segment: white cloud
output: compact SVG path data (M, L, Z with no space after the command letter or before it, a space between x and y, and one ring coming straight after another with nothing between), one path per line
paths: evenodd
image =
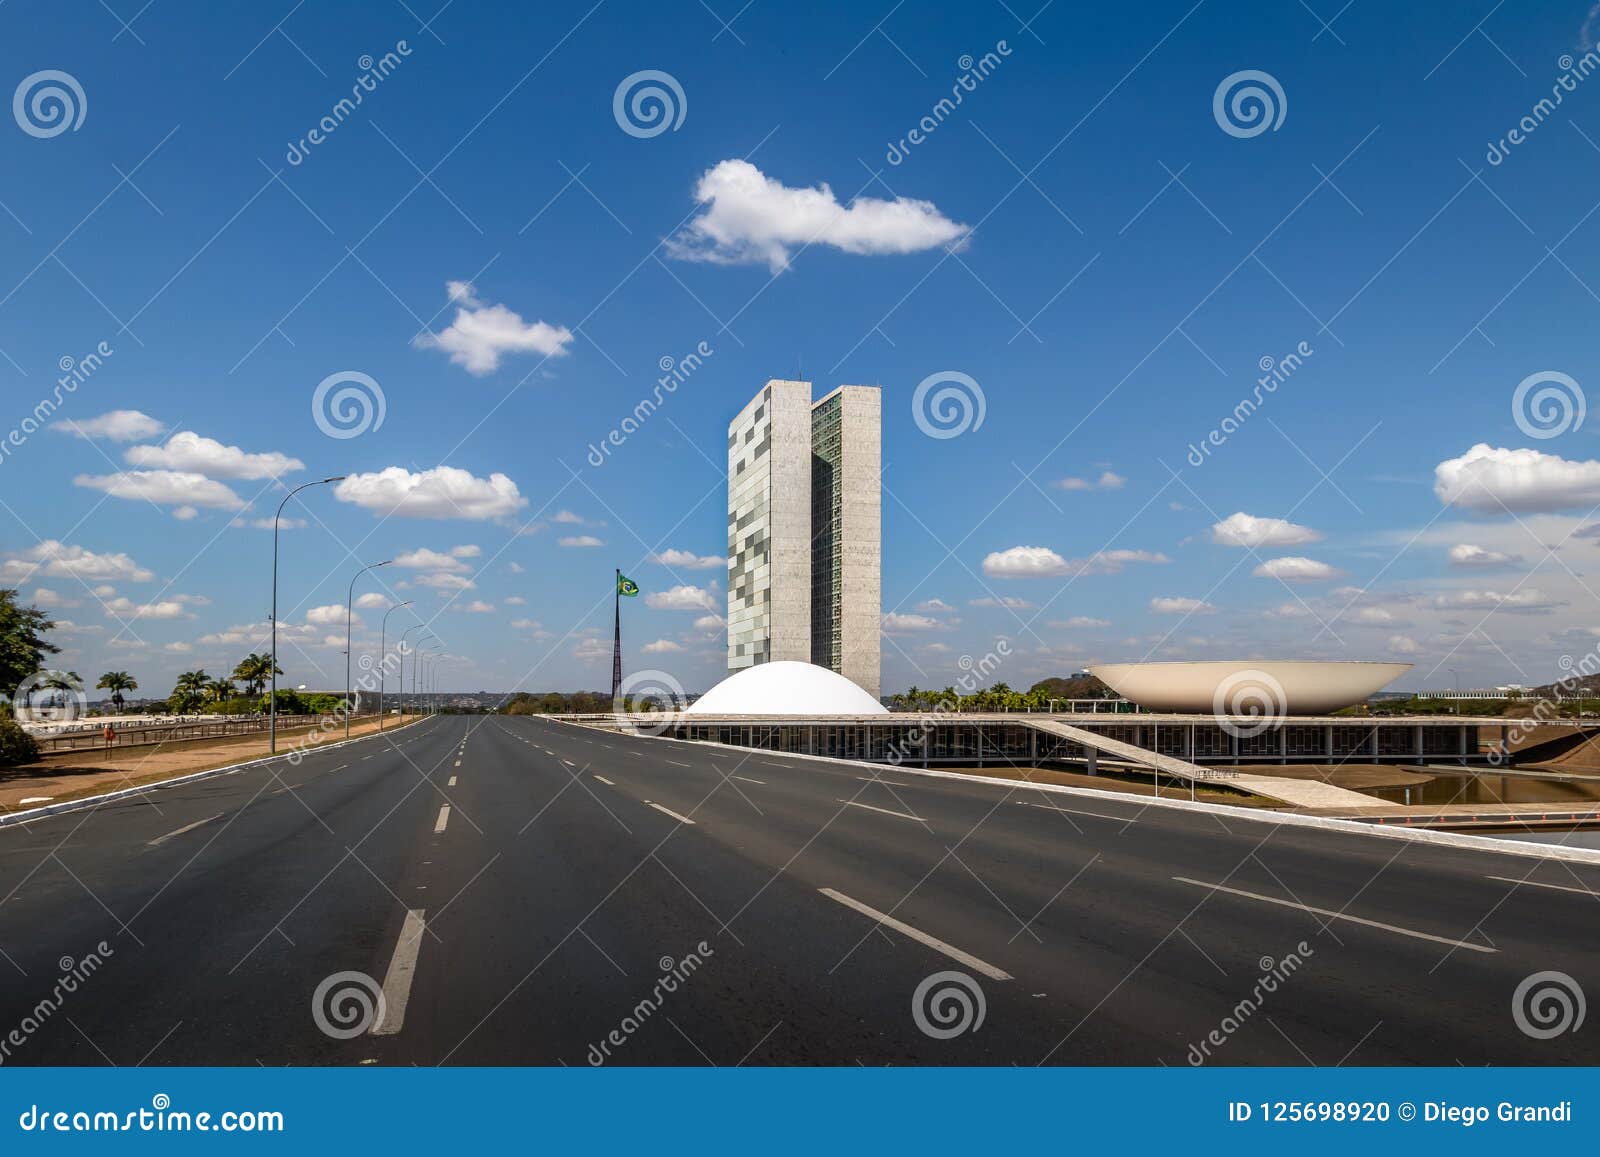
M140 467L202 474L215 478L258 480L275 478L287 472L304 469L304 462L278 452L251 453L190 431L179 431L159 445L132 446L124 453L125 461Z
M1577 507L1591 507L1600 502L1600 460L1574 461L1531 449L1494 448L1479 442L1460 457L1440 462L1435 468L1434 494L1446 505L1492 512L1551 512Z
M985 597L969 600L969 605L974 607L1019 610L1034 609L1036 605L1020 598L1007 596L999 597Z
M357 597L354 604L357 609L379 609L386 610L391 606L392 600L386 595L380 592L367 592Z
M117 597L103 603L106 616L125 620L134 619L168 620L186 617L185 603L177 599L165 600L155 603L137 604L125 597Z
M511 620L510 626L515 629L531 633L533 638L548 638L550 634L539 621L525 618Z
M176 519L182 521L187 521L198 517L199 512L196 507L189 505L178 506L171 514Z
M644 645L641 649L642 653L650 654L683 652L684 648L678 643L664 638L655 640Z
M1252 516L1243 512L1237 512L1211 527L1212 541L1224 545L1246 547L1272 546L1277 547L1298 545L1319 540L1324 536L1315 530L1276 518Z
M550 357L563 355L575 336L565 326L554 326L542 321L526 323L519 314L500 304L488 305L477 298L470 282L448 282L449 297L458 307L453 322L439 334L427 333L418 336L414 343L418 348L443 350L448 353L452 363L460 365L476 376L484 376L498 369L502 357L508 354L537 353Z
M445 553L426 548L419 548L402 552L393 558L393 565L410 569L424 569L443 572L463 573L471 569L467 564L461 561L455 550Z
M392 514L425 519L461 518L471 520L486 520L507 516L528 503L510 478L499 472L483 480L460 468L441 466L416 473L396 465L377 472L353 474L335 486L335 498L368 509L378 516Z
M29 600L32 605L43 608L68 607L74 607L79 605L79 601L66 598L50 588L40 587L34 589Z
M708 614L695 619L693 625L694 629L702 631L714 631L723 629L726 621L718 614Z
M113 441L124 442L136 441L155 437L163 431L163 424L138 410L115 410L95 417L81 421L65 420L51 424L51 428L65 431L82 438L105 438Z
M510 606L521 606L526 605L527 600L523 597L514 595L503 599L504 604Z
M1210 603L1186 597L1157 597L1150 600L1149 607L1152 612L1160 614L1205 614L1214 613L1217 608Z
M682 610L703 610L716 612L720 610L721 599L710 590L690 585L677 585L665 591L646 593L645 600L647 606L657 609Z
M921 612L933 614L948 613L953 611L954 607L938 598L931 598L916 605L915 610Z
M650 556L650 561L673 568L690 569L710 569L726 567L726 559L720 556L699 556L690 551L674 549L669 549Z
M343 626L345 622L346 609L344 605L336 604L331 604L310 608L306 613L306 621L311 624L322 626ZM353 623L359 624L361 620L359 616L353 616Z
M1436 596L1433 601L1434 608L1441 610L1487 611L1496 610L1527 613L1547 613L1564 603L1556 602L1537 590L1524 589L1505 593L1490 590L1470 591L1458 591Z
M562 509L552 516L551 521L560 524L582 525L585 521L583 518L570 510Z
M885 633L898 634L940 630L946 629L946 624L940 620L927 615L909 614L891 612L882 616L882 629Z
M1047 623L1048 627L1064 629L1081 629L1102 628L1111 626L1111 621L1087 616L1073 616L1063 620L1052 620Z
M589 661L608 660L612 657L613 645L611 640L603 640L593 637L587 637L580 640L572 652L573 657L581 661Z
M1170 562L1166 555L1156 552L1122 549L1100 551L1086 558L1068 560L1046 547L1018 546L989 554L983 561L983 572L993 577L1018 578L1042 578L1117 573L1128 563L1137 562L1163 564Z
M963 248L970 228L949 219L931 202L900 197L891 201L861 196L842 206L829 186L790 187L763 174L755 165L743 160L724 160L706 172L696 185L695 199L706 206L668 245L669 253L681 259L733 264L765 262L775 275L786 268L793 250L814 243L861 255L904 254L942 247Z
M451 592L475 589L475 583L462 575L446 572L433 572L417 576L415 581L418 585L428 587L443 592Z
M1391 635L1387 641L1387 647L1394 654L1416 654L1420 649L1419 645L1411 638L1401 635Z
M507 569L509 573L519 575L525 573L525 568L518 562L513 561L507 564Z
M476 558L482 555L482 548L475 544L461 544L451 548L449 552L451 556L460 559Z
M1521 555L1490 550L1473 544L1456 544L1449 549L1449 557L1452 567L1467 569L1489 569L1523 562Z
M186 654L194 650L190 644L183 642L170 642L164 645L163 649L168 652L178 654Z
M1304 583L1328 581L1341 577L1343 572L1326 563L1301 556L1286 556L1268 560L1256 567L1252 574L1258 577L1269 577L1290 583Z
M557 545L566 548L590 548L604 546L603 541L593 536L587 535L563 537L559 539Z
M99 554L78 546L68 546L57 540L45 540L34 547L12 554L0 567L0 580L11 582L27 582L36 575L54 577L74 577L87 581L107 579L138 582L148 582L155 576L124 553Z
M482 600L475 600L468 603L452 603L448 609L456 612L480 614L492 613L495 609L493 605Z
M274 518L267 517L248 519L241 516L233 519L230 525L241 528L251 528L267 530L274 529ZM308 520L292 517L283 517L278 522L278 529L283 530L302 529L309 525Z
M201 474L163 470L131 470L104 476L79 475L74 478L74 485L100 490L114 497L130 500L141 500L161 505L198 506L218 509L239 510L247 504L224 483L210 479Z
M1056 488L1071 491L1084 491L1100 489L1121 489L1126 483L1126 478L1108 470L1101 473L1097 478L1092 480L1078 477L1068 477L1060 479L1052 484Z

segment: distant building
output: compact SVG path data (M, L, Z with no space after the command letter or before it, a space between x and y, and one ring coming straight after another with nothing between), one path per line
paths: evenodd
M880 391L875 387L842 386L813 404L810 382L773 380L732 420L728 444L728 665L731 672L773 661L811 662L845 676L876 698L880 684L881 538L881 447Z

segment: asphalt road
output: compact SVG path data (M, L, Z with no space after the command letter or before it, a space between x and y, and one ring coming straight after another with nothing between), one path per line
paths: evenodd
M1530 974L1558 970L1600 994L1595 908L1600 869L1019 789L635 737L529 718L441 717L390 735L0 831L0 1060L7 1064L912 1064L1191 1064L1202 1045L1211 1064L1596 1064L1600 1049L1596 1028L1539 1039L1518 1028L1513 993ZM343 1021L313 1004L320 983L340 973L362 973L385 992L384 1019ZM953 999L936 1000L920 1027L913 998L931 975L961 972L968 1008L984 1007L981 1026ZM57 996L61 969L77 970L105 942L96 971Z

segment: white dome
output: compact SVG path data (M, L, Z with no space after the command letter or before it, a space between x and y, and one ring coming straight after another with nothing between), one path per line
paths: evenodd
M887 709L858 685L839 674L823 667L799 661L773 661L751 667L725 678L686 709L686 713L721 716L730 715L855 715L887 714Z
M1094 665L1088 671L1121 695L1152 711L1192 714L1241 715L1323 715L1363 701L1413 667L1411 663L1323 660L1289 661L1249 660L1158 662Z

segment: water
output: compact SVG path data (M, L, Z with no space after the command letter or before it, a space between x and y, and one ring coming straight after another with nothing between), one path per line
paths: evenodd
M1464 804L1491 805L1501 803L1549 803L1553 808L1600 805L1600 780L1539 778L1513 775L1491 774L1470 775L1436 770L1436 777L1429 781L1408 786L1366 788L1363 792L1393 803L1428 804Z

